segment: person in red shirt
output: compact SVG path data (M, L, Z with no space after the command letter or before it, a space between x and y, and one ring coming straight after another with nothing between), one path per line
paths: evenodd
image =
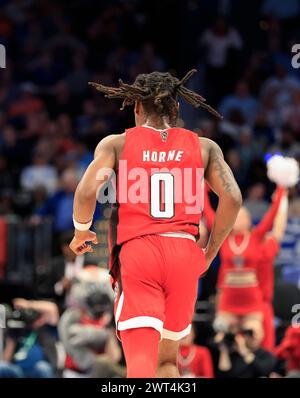
M178 356L178 364L179 372L181 377L202 378L213 378L214 376L213 365L211 355L209 349L205 347L197 345L194 342L195 337L194 328L192 328L190 334L180 341L180 346Z
M280 249L280 243L283 237L286 227L288 215L288 198L286 194L282 199L278 210L275 217L272 230L266 237L260 248L261 251L260 262L257 269L258 273L258 280L260 288L262 292L263 304L263 316L264 338L262 343L262 347L268 350L273 350L275 343L274 311L272 301L273 301L274 285L274 265L275 259Z
M23 117L34 114L40 112L44 109L44 105L43 101L39 98L35 96L36 88L33 84L29 83L24 83L21 87L21 96L14 102L10 106L8 110L9 116L13 118L18 117Z
M280 344L275 348L275 354L278 358L286 361L286 365L287 375L291 376L293 372L300 373L300 327L290 326L286 329L284 337Z
M224 240L232 228L241 205L241 193L219 147L211 140L200 138L193 132L176 126L178 111L177 96L197 107L203 107L219 117L218 113L210 107L200 95L186 88L184 84L196 70L192 70L181 80L168 73L156 72L138 75L133 85L124 84L121 80L119 87L107 87L97 83L92 83L96 88L110 98L123 98L123 105L134 105L136 127L130 128L122 134L109 136L102 140L96 149L94 161L89 165L76 190L73 212L75 235L69 247L77 254L93 251L90 242L97 243L96 235L90 229L99 190L109 178L116 187L116 202L113 209L110 237L111 258L110 270L116 291L115 314L117 333L122 342L127 368L127 377L178 377L177 359L179 340L190 333L199 278L208 268ZM201 215L204 171L207 180L219 197L219 205L208 245L203 251L196 243Z
M285 195L285 189L281 187L277 187L271 207L262 220L257 226L252 227L251 217L246 208L242 207L237 218L232 231L224 242L220 250L221 262L218 278L217 316L215 325L221 324L228 325L241 324L248 319L254 319L263 329L263 314L264 308L263 293L260 287L259 276L258 270L261 265L262 258L268 249L268 245L274 244L265 240L268 232L272 227L282 199ZM212 227L214 222L214 212L210 205L207 190L206 192L204 211L204 215L207 222L208 228Z

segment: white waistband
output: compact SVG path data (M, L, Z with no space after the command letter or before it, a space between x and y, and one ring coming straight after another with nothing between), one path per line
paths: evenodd
M185 232L166 232L164 233L159 233L158 235L167 237L184 238L190 239L196 242L196 240L195 236L189 233Z

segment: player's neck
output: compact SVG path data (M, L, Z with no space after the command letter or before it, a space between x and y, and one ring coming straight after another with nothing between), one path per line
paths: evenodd
M160 130L171 128L171 127L167 121L166 118L162 118L148 117L143 125L144 126L151 127L155 129Z

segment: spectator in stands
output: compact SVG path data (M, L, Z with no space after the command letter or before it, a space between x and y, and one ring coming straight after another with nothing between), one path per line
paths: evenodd
M220 253L221 261L218 278L218 284L217 313L216 322L230 328L234 325L239 325L249 319L257 324L256 328L262 330L263 337L263 310L264 304L263 297L263 293L259 285L259 268L264 255L262 243L273 225L280 208L281 203L285 196L285 189L278 186L274 197L272 205L258 225L251 227L252 221L248 212L244 207L240 210L233 229L221 248ZM214 220L214 212L210 205L209 199L206 191L206 196L204 210L204 216L207 221L208 228L212 227Z
M276 358L269 352L260 347L262 342L263 336L262 330L258 327L255 321L248 319L243 323L242 328L232 327L227 333L219 332L215 338L215 343L212 347L213 354L215 359L215 371L216 377L225 378L247 378L268 377L274 369L276 364Z
M299 7L299 2L296 0L291 0L283 2L280 0L264 0L261 6L261 13L269 17L274 17L277 19L288 19L296 17L299 12L300 12Z
M295 132L295 136L299 142L300 136L300 89L298 89L298 90L294 92L292 96L292 103L284 107L283 108L280 113L280 122L283 124L288 124Z
M44 104L42 100L37 96L37 89L31 82L26 82L21 85L21 90L20 97L9 106L8 113L9 117L12 119L23 117L30 114L39 112L44 109Z
M248 193L246 198L244 201L244 205L250 213L253 220L255 224L261 219L266 212L269 206L268 202L264 199L266 195L266 188L264 184L260 183L257 183L248 188Z
M77 51L74 55L72 60L73 64L72 72L66 77L66 81L69 87L71 94L81 98L87 91L88 87L86 82L90 80L90 73L87 68L86 61L86 51Z
M300 200L299 196L298 187L294 187L289 190L289 213L288 211L289 218L293 219L300 218Z
M47 200L40 209L38 209L33 220L35 222L40 222L43 217L52 216L54 225L53 226L55 232L63 232L67 231L72 230L73 226L72 216L73 212L73 200L74 194L78 181L78 177L76 171L73 169L66 169L63 173L60 179L59 189L51 196Z
M57 376L57 359L56 345L57 339L55 330L59 317L56 304L45 301L29 301L21 298L14 300L14 308L20 312L21 316L19 328L16 328L15 323L8 323L8 331L4 351L4 360L0 362L0 378L22 378L26 377L39 378L51 378Z
M94 365L98 367L98 371L103 368L97 360L101 357L102 363L106 362L107 367L111 368L118 363L120 359L121 351L116 339L114 330L111 323L112 319L112 301L113 295L110 283L110 278L107 270L100 269L94 266L90 266L80 271L77 276L76 280L71 289L70 296L71 305L63 314L60 320L59 327L59 334L67 354L65 364L64 377L91 377ZM120 368L115 367L115 376L119 375ZM98 374L98 378L104 375Z
M59 189L51 196L45 202L36 212L33 216L31 220L34 223L38 223L42 221L43 217L51 217L53 220L53 226L54 232L60 234L69 231L73 229L73 202L74 194L78 181L78 172L74 169L66 169L62 174L60 180ZM95 220L99 218L101 209L101 207L98 203L96 210ZM60 237L55 234L55 238L57 239Z
M70 302L69 296L69 292L71 287L74 280L77 276L84 265L84 256L77 256L69 249L70 238L72 239L73 235L73 231L63 233L60 238L61 255L54 258L53 259L50 266L50 275L46 275L49 278L48 283L50 285L51 291L48 293L54 298L55 298L61 313L66 307Z
M260 128L260 132L263 128L264 133L267 132L268 136L272 138L274 134L273 129L280 125L279 119L280 114L276 107L275 101L275 97L271 96L266 96L261 98L257 114L255 127ZM266 144L264 142L264 147Z
M286 370L288 378L294 376L299 378L300 374L300 329L298 323L298 327L289 326L286 331L283 339L279 345L275 350L275 354L277 358L286 361Z
M24 155L22 153L22 147L18 141L16 129L11 125L5 124L1 131L0 138L0 151L6 158L13 174L15 173L22 160L24 159Z
M53 88L52 92L52 96L49 101L49 105L50 115L57 118L60 114L65 114L75 116L79 108L79 101L75 102L74 97L71 96L70 90L65 80L59 80Z
M156 70L161 71L165 69L165 64L163 60L155 54L155 50L153 44L150 42L144 44L143 48L142 48L138 63L137 64L137 68L143 73L150 73L154 70ZM137 71L132 71L132 73L140 73Z
M269 152L274 153L279 152L284 156L286 156L298 158L300 155L300 145L299 143L295 141L295 134L292 128L288 125L283 125L280 130L279 133L279 138L277 143L273 145L269 148Z
M57 173L55 167L49 164L48 159L46 154L40 151L34 153L33 164L23 169L20 178L20 185L24 190L33 191L37 188L43 187L47 190L48 194L53 194L57 188L57 184L58 180Z
M243 187L245 182L246 175L245 174L245 170L243 170L242 165L242 160L237 150L233 149L232 149L227 152L226 157L227 162L229 165L240 187Z
M275 102L275 106L278 112L279 112L282 106L286 105L291 103L294 92L300 89L300 81L297 77L289 75L285 65L279 63L275 65L275 74L265 81L262 87L260 96L261 95L262 98L267 97L273 97Z
M242 114L248 124L253 124L255 120L258 107L258 103L257 99L250 94L247 82L241 79L236 85L234 94L226 96L221 102L219 108L220 112L223 116L228 117L229 113L234 109L238 109Z
M246 126L242 126L240 129L240 133L238 139L237 151L240 157L241 161L241 169L245 174L249 170L253 161L257 159L262 159L264 155L263 149L259 143L255 139L250 128Z
M194 342L195 336L195 332L193 327L191 333L180 341L180 347L178 357L178 365L180 376L183 377L210 378L214 377L212 359L208 348L197 345Z
M241 37L237 30L230 26L225 17L219 16L212 27L204 31L199 43L205 49L206 76L206 80L208 88L208 92L214 101L218 101L232 89L231 84L233 78L232 74L236 63L236 53L240 51L243 45ZM213 90L213 96L211 93Z
M11 171L8 164L7 159L6 157L0 154L0 192L4 191L5 190L11 190L17 187Z

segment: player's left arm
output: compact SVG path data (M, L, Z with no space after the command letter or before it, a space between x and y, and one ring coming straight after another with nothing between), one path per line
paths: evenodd
M211 188L217 195L219 199L214 221L211 231L207 246L205 250L206 261L208 266L210 265L224 241L230 232L233 226L242 203L242 198L240 190L230 168L226 162L225 162L223 154L219 146L214 142L206 138L200 138L202 149L202 157L205 169L205 178Z
M116 136L108 136L99 143L96 149L94 159L89 165L77 187L74 198L73 209L73 215L75 227L74 237L70 245L71 250L76 254L80 255L86 252L92 252L93 250L91 245L86 243L90 242L97 244L96 234L84 226L90 226L92 221L96 206L96 202L97 192L110 177L115 167L116 161L116 157L115 144Z

